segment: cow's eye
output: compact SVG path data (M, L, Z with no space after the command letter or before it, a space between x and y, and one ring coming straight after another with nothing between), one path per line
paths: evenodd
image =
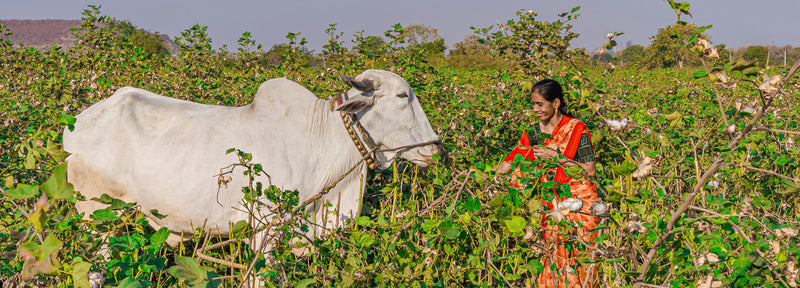
M403 91L404 92L400 92L397 96L403 98L409 97L408 96L407 92Z

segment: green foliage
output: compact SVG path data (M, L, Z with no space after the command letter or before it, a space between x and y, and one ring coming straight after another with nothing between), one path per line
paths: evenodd
M210 271L206 268L200 266L195 259L187 257L176 257L175 259L176 265L169 268L168 272L185 283L188 287L218 287L222 281L212 279L220 275L212 271Z
M501 55L505 55L508 61L514 61L521 73L530 76L545 76L552 64L560 59L568 59L574 55L580 55L581 53L570 48L570 41L579 35L569 30L573 27L569 22L577 19L579 7L575 7L570 12L566 12L559 15L560 19L550 23L536 20L537 14L530 11L519 10L514 14L519 18L509 20L504 24L500 25L499 30L491 33L493 27L478 29L474 29L476 33L484 35L488 41L492 42Z
M143 49L143 54L154 54L161 55L169 52L160 38L160 35L156 33L151 33L136 27L128 21L111 20L109 25L117 34L114 41L123 45L127 45L141 49Z
M0 49L4 49L12 46L12 42L10 39L6 39L9 38L7 37L15 33L9 30L8 30L5 24L6 23L0 22Z
M354 35L355 39L353 41L354 44L353 49L361 55L365 56L369 59L374 59L385 55L386 51L386 44L387 44L383 38L379 36L365 36L363 30Z
M652 41L645 51L645 55L644 66L650 68L695 67L700 65L700 58L684 47L694 45L694 37L709 38L704 34L700 32L698 36L692 37L697 30L697 26L690 24L682 24L678 23L659 29L657 34L651 37Z
M426 43L431 43L440 41L442 43L437 45L444 45L444 39L438 33L438 29L427 25L421 24L412 24L404 27L402 35L408 43L410 45L422 45Z
M645 58L645 48L640 45L632 45L627 47L621 51L620 60L624 62L627 65L632 65L641 63Z
M748 46L742 55L742 58L749 61L753 61L757 62L761 66L766 65L766 61L769 51L767 47L761 46Z
M207 29L209 27L196 24L192 26L192 27L181 32L181 36L176 37L175 41L180 47L182 52L192 55L206 55L214 52L212 45L212 39L208 36Z

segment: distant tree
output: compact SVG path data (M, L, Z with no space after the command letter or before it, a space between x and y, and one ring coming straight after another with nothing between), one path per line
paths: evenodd
M767 56L769 52L769 48L762 46L748 46L742 54L742 58L749 61L756 61L760 65L766 65Z
M115 41L124 45L128 45L141 48L145 54L154 54L161 55L169 52L165 45L161 42L159 33L150 33L133 25L130 21L125 20L121 21L115 19L110 21L109 26L117 30L117 34L115 37Z
M12 45L12 41L10 39L6 39L10 36L14 33L9 30L8 30L5 24L6 23L0 22L0 48L9 47L13 46Z
M413 47L417 47L422 49L426 52L427 52L439 55L443 55L446 50L447 50L447 46L444 42L444 39L440 39L430 42L426 42L421 44L412 46Z
M364 55L370 58L380 57L386 53L386 42L383 37L377 36L363 36L364 31L361 31L353 36L355 36L354 45L353 49L359 53L359 54Z
M176 37L175 41L180 47L181 51L186 52L190 52L200 54L214 53L211 43L212 41L207 32L207 26L203 26L196 24L189 29L183 31L180 36Z
M595 56L597 62L606 63L612 63L616 60L613 54L606 52L605 52Z
M284 63L284 61L291 51L291 48L289 44L274 44L271 49L262 55L261 56L259 62L265 65L273 67L280 66ZM302 67L307 67L311 66L312 58L309 51L304 47L299 51L301 56L299 59L296 59L298 65Z
M769 49L771 50L770 57L770 64L774 66L783 66L785 61L786 66L790 67L794 62L789 59L790 55L795 48L790 45L786 45L782 47L773 46Z
M640 45L630 45L621 51L620 56L620 60L626 65L632 65L640 62L644 59L645 53L645 48Z
M466 37L461 41L454 44L452 49L449 51L449 55L490 55L496 52L493 46L488 42L484 41L481 43L479 36L473 34Z
M434 42L438 40L444 40L438 33L438 29L432 27L427 25L421 24L413 24L404 28L403 36L405 37L406 42L410 45L419 45L425 43Z
M719 55L718 59L712 62L714 66L722 66L730 62L733 58L732 53L733 53L730 49L726 48L726 44L720 44L715 46Z
M685 44L692 45L695 43L687 43L690 38L695 32L697 28L694 24L675 24L659 29L657 34L651 37L651 44L645 50L645 58L644 63L647 68L664 68L673 67L696 66L700 64L700 58L691 51L685 47L677 47L676 44ZM707 35L701 33L699 37L708 39Z
M791 49L787 50L786 57L786 62L788 67L791 67L794 63L800 59L800 47L796 47Z
M464 68L485 70L498 69L506 66L507 64L503 57L494 55L497 52L495 47L491 42L485 41L480 41L481 38L477 35L467 35L462 41L455 43L449 53L446 63L447 66L455 68Z

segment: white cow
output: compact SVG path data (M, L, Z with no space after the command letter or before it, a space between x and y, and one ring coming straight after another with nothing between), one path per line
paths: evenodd
M352 88L346 92L347 100L340 105L318 98L305 88L288 79L275 79L264 82L259 88L252 103L241 107L210 106L161 96L141 89L125 87L79 114L73 131L64 131L64 150L72 154L68 157L68 180L88 200L78 202L78 210L87 214L108 206L89 199L105 194L129 202L138 202L155 228L166 227L174 233L171 240L174 245L177 233L194 233L193 229L205 225L206 230L227 234L231 223L248 219L248 214L242 211L242 187L247 186L247 179L239 169L225 187L219 185L217 176L222 168L238 161L234 154L226 155L226 150L234 147L252 154L254 163L260 163L271 178L258 178L264 185L270 182L283 190L298 190L301 202L315 195L342 175L363 157L348 134L339 112L354 113L381 149L399 147L433 141L437 143L399 150L376 153L379 169L386 169L398 156L426 167L433 156L441 151L439 141L409 84L396 74L380 70L368 70L354 78L344 78ZM338 215L326 216L328 228L334 223L343 224L348 217L358 216L368 168L363 163L320 200L339 206ZM322 205L309 205L307 212L320 224L327 211ZM151 208L167 216L161 220L149 214Z

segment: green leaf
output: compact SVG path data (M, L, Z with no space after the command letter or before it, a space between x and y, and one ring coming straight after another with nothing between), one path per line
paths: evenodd
M697 28L695 32L699 34L699 33L703 33L704 32L708 29L712 28L714 26L712 25L708 25L706 26L702 26Z
M781 155L776 161L776 164L780 166L784 166L785 165L792 161L791 159L784 154L785 155Z
M161 214L155 209L152 209L149 211L151 215L159 219L163 219L163 218L167 217L167 215Z
M532 272L534 275L540 273L544 268L540 261L536 260L530 260L528 263L528 270Z
M146 240L142 235L138 234L132 234L130 235L125 235L118 237L113 237L109 238L109 247L122 251L133 251L145 246L144 244Z
M35 197L40 195L39 188L40 187L32 185L26 184L19 184L16 188L5 191L6 196L11 200L16 200L27 199Z
M371 223L371 219L367 216L359 216L361 217L357 217L356 221L359 226L366 226L370 224Z
M431 219L425 219L421 225L421 228L427 233L431 233L432 229L438 226L440 224L436 221Z
M115 199L106 194L102 194L100 198L95 198L97 197L92 198L91 200L104 204L111 204L113 201Z
M251 226L246 222L248 221L241 220L237 222L236 222L231 229L231 232L233 235L242 236L241 234L248 230L246 229Z
M142 285L139 281L132 277L127 277L120 282L118 283L117 288L137 288L142 287Z
M102 222L107 221L112 221L120 218L116 215L116 214L107 209L101 209L93 212L90 216L91 219Z
M399 182L393 182L386 185L386 186L379 190L379 191L383 193L387 193L393 190L394 189L399 186Z
M297 282L294 287L297 288L305 288L312 284L315 284L316 282L317 281L313 278L307 278Z
M61 162L69 156L69 153L65 152L58 144L48 140L47 143L45 150L55 161L60 162Z
M696 33L692 34L692 36L690 36L690 37L687 41L687 43L694 43L698 35L699 34Z
M446 221L442 221L439 225L438 228L445 237L449 239L455 239L459 237L461 233L459 224L452 222L448 220L444 220Z
M74 130L74 125L76 122L76 118L72 116L64 114L62 114L56 117L56 123L63 125L67 125L67 126L70 131Z
M695 78L700 78L704 77L708 75L708 72L705 70L699 70L695 72L691 75Z
M46 259L51 253L55 252L60 249L63 242L59 240L51 233L46 236L42 244L40 254L40 259Z
M577 7L572 8L570 12L570 13L574 13L578 11L581 7L579 6L575 6Z
M627 175L631 173L636 170L638 166L631 162L627 160L626 160L618 166L612 166L612 171L617 175Z
M106 209L113 211L125 209L133 206L133 204L131 203L127 203L121 200L113 198L111 198L110 205ZM106 196L105 194L102 196Z
M53 169L53 173L48 179L41 187L42 191L51 199L59 199L63 200L71 198L73 196L74 190L73 185L67 182L66 175L66 163L57 166Z
M87 278L87 275L92 265L89 263L85 262L79 257L74 257L72 263L72 271L71 275L73 280L73 286L80 288L90 288L91 286Z
M744 60L738 60L731 68L732 71L742 71L748 68L754 67L757 61L747 62Z
M515 234L519 234L523 232L527 224L527 222L523 217L517 216L513 216L512 218L508 220L504 220L504 223L511 233Z
M150 237L150 246L156 247L164 243L168 237L170 233L168 229L164 227L162 227L155 233Z
M200 284L205 280L207 280L207 276L208 272L195 261L195 259L188 257L182 257L180 256L175 258L175 265L167 269L168 273L183 281L187 284L192 286Z
M584 171L582 167L577 165L572 165L574 166L568 166L564 167L564 171L570 178L577 179L582 179L583 177L581 172L583 172Z

